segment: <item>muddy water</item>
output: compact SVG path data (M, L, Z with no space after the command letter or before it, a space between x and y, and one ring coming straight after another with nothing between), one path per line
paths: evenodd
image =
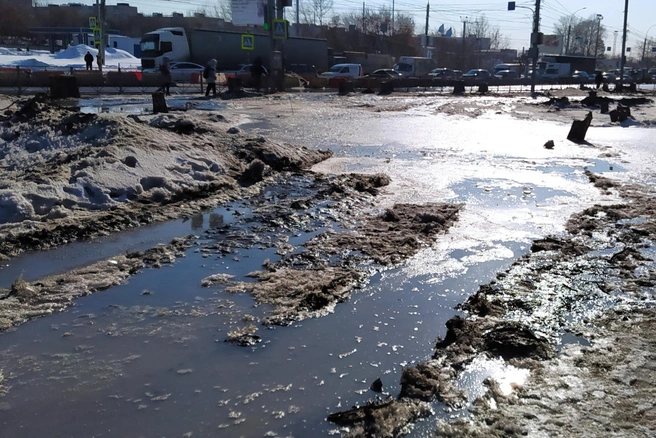
M567 127L553 123L520 122L492 116L478 120L432 116L430 105L411 114L375 114L348 110L348 122L340 110L320 102L302 118L277 105L260 104L232 110L237 117L247 113L252 120L245 128L292 141L336 149L337 157L317 168L332 171L381 171L391 174L394 181L382 202L404 201L419 202L452 200L467 203L460 222L446 236L402 266L376 274L367 285L328 316L283 327L258 329L263 341L250 348L225 343L227 332L244 326L267 310L242 294L227 294L221 287L201 288L201 279L222 272L235 275L237 280L251 281L244 275L259 268L265 259L277 261L276 248L258 245L223 256L208 256L194 247L171 267L145 270L125 285L81 299L69 311L30 322L0 337L0 366L12 388L0 402L0 425L7 436L175 436L325 436L336 429L324 420L328 413L363 402L375 395L368 386L380 377L386 391L396 396L401 367L429 356L436 337L445 334L444 322L456 313L453 307L528 250L532 237L560 231L570 212L603 199L582 174L587 166L624 176L632 171L615 158L600 158L600 149L557 142L555 152L542 149L544 140L566 136ZM90 257L140 242L152 242L154 233L142 228L120 243L101 242L89 252ZM324 222L282 233L298 246L322 229ZM209 213L194 225L203 245L226 237L211 231ZM219 210L226 223L249 234L259 225ZM475 393L485 373L476 368L464 383ZM63 262L52 271L68 265L72 250L65 248L49 253ZM622 139L613 133L610 141L591 131L591 143L617 145ZM166 237L194 224L164 224ZM415 437L430 433L430 421L418 426ZM23 266L34 266L35 255L26 255ZM633 145L644 132L631 130ZM488 373L502 374L500 367L488 367ZM565 336L564 342L585 342ZM436 404L437 415L445 415Z
M452 250L447 253L435 247L405 267L379 273L347 303L337 306L335 313L324 318L305 321L290 327L261 328L262 342L247 349L223 342L228 331L245 325L245 315L260 316L264 308L254 306L249 296L228 294L219 289L200 287L200 279L215 273L228 273L247 281L244 275L260 266L265 259L276 260L274 249L243 249L226 257L206 258L195 248L171 267L147 270L131 279L128 284L78 300L77 305L67 312L33 321L1 337L0 368L10 375L11 392L3 399L2 430L10 436L46 436L55 431L63 436L78 436L91 431L98 436L180 436L191 431L196 436L264 436L268 431L283 436L312 436L325 434L335 428L323 421L329 411L363 402L375 394L367 390L374 379L380 376L387 391L396 394L401 368L411 361L424 359L456 304L462 301L467 292L490 280L498 269L508 264L526 248L519 242L504 242L505 251L471 262L477 248ZM442 273L418 274L430 270L434 260L443 260ZM295 234L299 244L314 233ZM455 265L464 275L453 275ZM32 421L35 412L39 412L39 422Z

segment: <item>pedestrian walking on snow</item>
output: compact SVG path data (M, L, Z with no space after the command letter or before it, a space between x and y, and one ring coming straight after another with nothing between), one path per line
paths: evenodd
M603 80L603 76L601 72L598 72L595 77L595 82L597 90L598 89L601 87Z
M170 96L170 86L172 82L172 77L170 69L169 59L168 57L164 57L161 64L159 68L161 85L157 91L165 92L166 96Z
M213 92L213 95L215 98L217 93L216 88L217 59L211 59L207 64L203 72L203 77L206 81L207 85L205 95L207 97L209 96L210 90Z

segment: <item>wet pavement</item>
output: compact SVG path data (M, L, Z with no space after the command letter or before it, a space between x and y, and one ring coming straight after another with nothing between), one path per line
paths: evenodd
M0 366L12 389L0 402L0 422L6 436L79 436L92 430L95 436L326 436L338 429L325 421L326 414L362 403L376 395L368 389L375 378L382 378L384 391L396 396L402 367L430 356L436 337L445 335L445 322L458 312L453 308L529 250L531 239L562 231L569 215L593 204L614 201L589 184L584 169L630 181L642 177L654 160L647 152L656 142L649 129L610 127L590 129L588 146L563 141L569 128L567 123L517 120L495 108L474 118L462 113L449 116L435 112L441 103L402 97L393 102L404 110L376 112L359 104L381 105L379 97L338 100L334 97L313 96L295 104L293 100L231 102L221 113L244 129L280 140L335 150L335 158L314 167L318 172L386 172L393 179L380 200L381 208L396 202L465 202L459 222L430 247L397 268L379 271L345 303L338 304L332 314L283 327L259 328L260 343L244 348L224 342L228 332L258 320L266 310L245 294L227 293L222 287L201 287L201 279L214 274L230 274L243 281L250 281L246 274L259 268L266 259L277 261L276 247L261 243L285 238L298 246L332 223L330 210L316 211L319 221L257 237L257 245L240 247L227 255L208 254L201 249L227 238L214 230L223 227L252 236L260 228L249 204L234 205L192 219L138 229L91 244L80 243L39 254L26 254L1 270L3 284L21 272L34 278L192 232L200 236L199 244L170 267L144 270L124 285L77 300L76 305L65 312L30 322L0 337ZM461 382L476 396L486 375L509 375L508 384L526 377L516 370L476 363ZM430 422L418 426L412 436L430 435ZM565 333L561 343L588 342ZM542 144L550 138L557 142L554 150L543 149ZM452 415L435 403L436 416Z

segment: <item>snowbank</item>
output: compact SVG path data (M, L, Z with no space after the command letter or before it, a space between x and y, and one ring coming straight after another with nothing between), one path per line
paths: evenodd
M54 54L44 50L19 51L15 49L0 47L0 67L14 67L19 66L34 69L61 68L71 68L81 69L85 68L84 57L88 50L95 58L98 52L96 48L81 44L82 45L70 46ZM140 59L123 50L114 48L105 48L105 68L112 69L116 69L120 66L122 69L139 68L141 64Z

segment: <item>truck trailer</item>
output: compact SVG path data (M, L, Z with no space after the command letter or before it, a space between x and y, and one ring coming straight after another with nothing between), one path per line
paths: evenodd
M161 64L164 57L168 57L170 62L193 62L204 66L210 59L217 59L217 70L233 69L242 64L250 64L258 57L262 58L264 64L267 68L271 51L271 40L268 34L253 33L254 39L252 50L245 50L241 49L242 39L242 33L230 31L202 29L195 29L188 31L180 26L179 27L161 28L146 34L141 38L141 61L142 69L149 69L154 68ZM283 55L286 67L292 64L306 64L313 65L319 70L326 70L328 66L328 47L325 39L303 38L291 37L284 41Z

